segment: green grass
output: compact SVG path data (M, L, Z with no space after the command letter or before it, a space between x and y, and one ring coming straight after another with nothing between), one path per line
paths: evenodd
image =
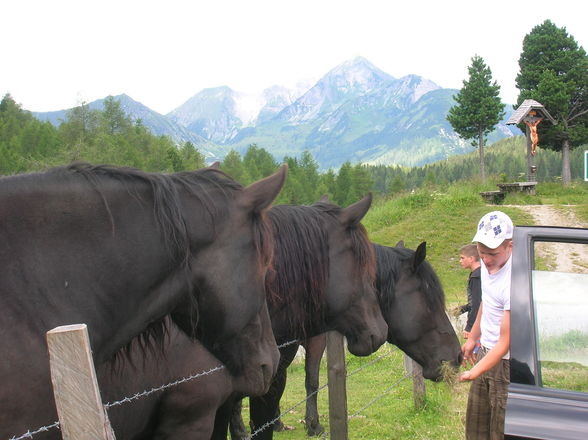
M541 361L541 370L543 385L547 387L577 391L588 392L588 367L583 365L588 357L588 334L582 332L578 330L572 330L560 335L548 337L540 337ZM572 362L568 361L574 359L583 359L582 363Z
M416 409L413 403L411 379L407 379L403 364L403 352L388 344L369 357L361 358L347 354L347 405L350 418L348 426L350 439L436 439L440 440L461 439L463 435L463 422L465 414L465 402L468 386L464 384L459 384L452 387L445 383L436 383L426 380L426 397L423 409ZM295 429L274 434L274 438L286 440L307 438L303 422L305 410L304 371L304 360L298 357L288 369L288 382L281 404L282 413L295 406L293 410L283 416L281 421ZM319 391L318 398L320 420L326 431L330 432L328 405L328 388ZM320 385L327 384L326 359L322 360ZM385 356L374 364L369 364L380 356ZM243 411L246 425L247 423L247 412Z
M371 240L382 245L394 246L399 240L404 240L406 246L414 249L423 241L427 241L427 259L433 266L439 275L445 289L447 302L456 304L465 300L465 289L467 282L467 272L463 270L459 264L459 249L464 245L470 243L474 235L477 223L484 214L492 210L499 209L510 215L515 224L532 224L532 218L521 210L494 205L485 205L479 194L482 185L474 184L457 184L442 188L427 188L389 200L376 200L363 222L370 233Z
M541 361L541 366L542 382L544 387L561 389L573 391L588 392L588 368L580 363L570 362Z

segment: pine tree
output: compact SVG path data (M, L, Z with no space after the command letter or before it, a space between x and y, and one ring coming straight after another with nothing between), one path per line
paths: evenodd
M251 180L246 171L241 158L240 154L235 150L231 149L224 158L221 164L220 168L226 173L230 176L236 181L244 185L248 183Z
M273 156L266 150L257 146L256 144L251 144L248 148L243 158L243 163L249 177L254 181L255 181L268 176L275 172L278 167L278 165Z
M359 200L368 194L373 186L373 180L366 165L359 163L352 168L352 176L351 180L352 184L350 198L349 203Z
M190 142L188 141L181 145L179 152L182 162L182 170L191 171L205 167L205 160L204 155Z
M484 153L485 137L492 132L495 126L504 116L504 106L499 97L500 87L496 81L492 82L492 72L486 65L482 57L475 55L472 59L472 65L468 67L469 79L463 81L463 87L454 98L456 104L449 109L447 119L457 134L464 139L473 141L471 145L477 145L479 150L480 170L480 178L485 182L485 172Z
M335 201L337 204L344 207L348 205L353 202L353 197L351 193L352 181L352 164L348 161L341 166L336 181L336 191L334 195Z
M541 103L556 121L555 126L545 121L537 126L541 146L556 151L560 151L562 155L562 183L566 185L571 182L570 151L588 141L588 58L585 51L564 28L559 28L548 19L536 27L523 39L523 48L519 61L520 71L516 78L516 84L519 90L518 105L526 99L533 99Z

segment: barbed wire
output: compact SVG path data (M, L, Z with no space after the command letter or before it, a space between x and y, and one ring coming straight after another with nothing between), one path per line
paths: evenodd
M284 415L295 409L310 398L316 394L321 390L328 386L328 382L311 393L304 399L300 401L284 411L283 411L276 417L272 420L263 424L263 425L252 433L247 439L251 439L256 435L266 429L272 425L277 421Z
M253 432L247 439L250 439L274 424L276 422L284 415L287 414L315 395L320 391L329 386L327 382L321 386L311 393L309 394L303 399L287 409L283 411L277 416L272 420L265 423ZM397 347L392 347L394 348L388 350L388 352L381 355L351 372L346 375L347 378L363 370L389 356L398 350ZM321 438L325 438L326 433L323 433ZM368 407L366 405L362 410Z
M346 374L346 377L350 377L359 372L367 368L385 358L391 355L396 352L398 348L394 346L394 347L388 350L388 352L381 355L374 359L373 359L364 365L361 366L351 372Z
M139 392L132 396L127 397L111 403L106 403L104 406L106 409L146 397L154 393L188 382L226 368L223 364L217 366L205 371L181 378L170 383ZM298 340L292 340L277 346L278 349L298 342Z
M150 395L196 379L205 376L210 375L227 367L221 364L210 369L181 378L160 386L139 392L131 396L128 396L116 401L104 404L104 408L107 409L125 404L146 397ZM33 431L28 430L27 432L17 437L13 436L7 440L18 440L31 439L36 435L54 428L59 428L61 422L57 421L49 425L44 426ZM298 340L292 340L277 346L278 349L299 342Z
M164 390L193 380L213 373L221 370L225 368L225 365L220 365L193 375L187 376L164 385L156 387L137 393L132 396L123 398L123 399L110 403L103 404L106 409L107 409L137 400L148 396L154 393L159 392Z
M284 343L280 345L278 345L278 349L285 347L289 345L291 345L295 343L299 343L299 341L300 340L296 339Z
M150 395L211 374L212 374L227 367L221 364L207 370L196 373L150 389L139 392L131 396L128 396L116 401L107 403L103 405L105 409L108 409L138 400L146 397ZM247 438L250 439L269 427L279 420L283 415L287 414L304 403L309 399L328 386L328 382L318 388L303 399L280 413L277 417L270 421L265 423ZM18 440L31 439L36 435L40 433L49 431L50 429L59 428L60 423L57 421L49 425L44 426L33 431L28 431L20 436L16 437L12 437L8 440ZM346 374L346 377L350 377L378 362L394 353L398 350L395 346L394 348L352 371ZM371 400L359 410L347 418L352 418L366 409L380 399L402 381L413 374L407 373L405 376L386 389L383 393ZM300 342L297 340L292 340L279 345L278 349ZM326 438L327 433L323 433L322 438Z
M394 388L400 384L403 381L410 377L414 377L416 373L406 373L403 377L399 379L390 386L384 390L381 394L372 399L365 405L347 418L350 419L356 416L371 406L387 394Z
M30 431L30 430L18 437L12 437L8 440L21 440L29 438L33 439L33 436L42 432L46 432L54 428L59 428L60 423L57 421L53 423L52 424L41 427L34 431Z

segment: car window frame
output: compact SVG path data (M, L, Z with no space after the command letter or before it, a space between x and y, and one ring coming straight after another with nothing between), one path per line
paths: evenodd
M505 430L506 438L524 438L574 440L586 439L588 428L588 393L552 388L545 388L541 385L541 374L538 356L536 316L533 298L532 272L535 268L535 242L588 243L588 229L539 226L516 226L513 235L511 309L511 380L507 403ZM562 426L566 427L566 433L562 432Z

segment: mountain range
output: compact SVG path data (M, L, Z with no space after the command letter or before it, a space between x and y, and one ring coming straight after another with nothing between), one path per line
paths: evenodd
M134 120L138 119L156 135L168 135L179 144L190 140L211 161L222 159L232 148L242 153L253 143L273 154L279 162L286 156L298 157L304 150L308 150L318 162L321 169L337 168L346 161L378 164L416 166L470 152L474 149L470 143L460 139L446 120L447 111L454 103L453 97L459 90L442 88L431 81L416 75L409 75L397 79L379 69L363 57L359 57L336 66L315 83L299 84L294 90L275 85L256 95L240 93L227 86L204 89L166 115L159 114L126 95L116 96L125 112ZM504 124L514 109L507 104L505 117L488 137L490 143L502 138L522 134L517 127ZM56 125L66 118L67 110L34 114L38 119L50 121ZM102 109L104 99L89 103L89 108Z

